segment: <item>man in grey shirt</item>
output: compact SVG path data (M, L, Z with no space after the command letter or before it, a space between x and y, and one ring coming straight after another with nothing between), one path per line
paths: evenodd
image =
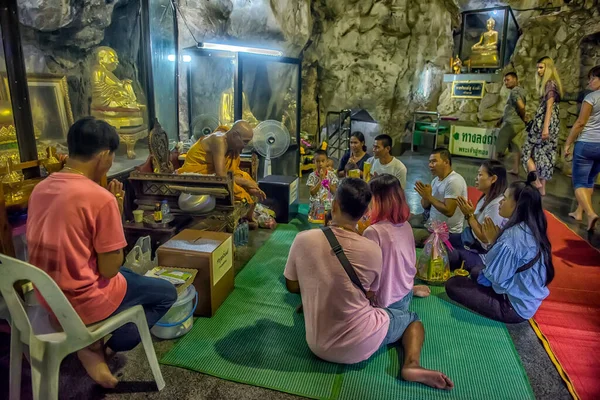
M505 87L510 90L510 94L507 100L502 118L498 123L500 130L496 144L496 157L499 159L503 158L506 151L509 147L514 157L514 163L513 168L509 173L518 174L519 162L520 158L519 150L512 142L516 135L524 129L527 122L526 115L526 94L523 88L519 86L518 78L515 72L508 72L504 78Z

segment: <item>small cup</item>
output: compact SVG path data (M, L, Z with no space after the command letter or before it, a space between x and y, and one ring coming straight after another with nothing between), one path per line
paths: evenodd
M362 172L358 169L353 169L348 171L348 177L351 178L360 178L360 172Z
M143 221L144 211L139 209L133 211L134 221L137 223L142 223Z

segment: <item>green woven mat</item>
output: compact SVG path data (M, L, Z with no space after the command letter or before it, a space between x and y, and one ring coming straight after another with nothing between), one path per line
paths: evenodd
M313 356L306 344L303 317L294 311L300 301L298 296L287 293L282 275L290 245L298 231L310 227L302 216L290 224L279 225L277 229L236 278L236 288L213 318L197 318L192 330L162 359L162 363L181 367L216 376L225 379L317 399L376 399L381 400L407 398L414 399L442 398L453 399L525 399L534 398L526 375L504 325L486 319L450 303L441 287L432 287L432 296L425 299L415 299L411 307L422 318L426 331L426 339L423 351L422 362L425 367L443 370L456 384L452 392L443 392L396 379L398 372L397 348L382 349L367 361L354 366L343 366L322 361Z

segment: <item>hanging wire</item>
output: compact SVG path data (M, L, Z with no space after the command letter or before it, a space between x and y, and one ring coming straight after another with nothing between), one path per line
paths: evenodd
M188 31L195 42L196 44L200 44L200 42L198 41L189 25L186 17L180 8L179 3L177 0L171 0L171 4L174 9L179 14L183 21Z

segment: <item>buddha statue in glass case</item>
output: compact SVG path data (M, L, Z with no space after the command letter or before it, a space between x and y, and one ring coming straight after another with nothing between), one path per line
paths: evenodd
M498 32L495 30L496 22L491 16L487 21L487 31L482 34L478 43L477 43L471 47L471 54L470 59L471 67L495 67L499 66L498 45Z
M131 79L126 79L121 80L113 73L119 64L118 56L115 50L109 47L101 46L96 49L96 59L92 71L92 115L107 122L116 128L123 142L127 147L127 154L130 159L135 158L134 146L137 141L148 135L146 124L144 120L145 105L140 103L133 88Z
M219 107L219 119L221 125L231 126L235 122L234 109L234 91L232 87L222 92L221 95ZM251 110L245 93L242 91L242 119L250 123L251 127L255 127L259 122L253 114Z

